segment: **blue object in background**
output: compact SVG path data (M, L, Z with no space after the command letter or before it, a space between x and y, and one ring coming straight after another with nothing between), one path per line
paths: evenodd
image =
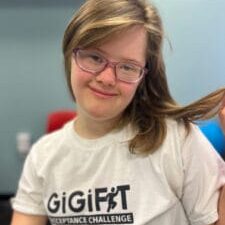
M199 123L198 124L198 125L200 129L207 138L212 144L214 147L218 152L221 156L225 157L225 137L219 123L216 119L213 120L203 121Z

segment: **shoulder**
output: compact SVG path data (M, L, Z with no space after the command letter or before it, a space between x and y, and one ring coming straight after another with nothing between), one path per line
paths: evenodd
M166 121L167 135L166 134L167 139L175 139L180 142L181 145L185 144L191 141L198 140L203 143L208 145L209 143L209 142L205 136L203 134L198 126L192 123L190 123L190 129L188 130L185 126L183 122L179 122L175 120L171 119L167 119Z
M34 143L32 151L34 149L40 149L39 151L44 148L50 148L54 147L54 148L61 143L63 143L66 138L66 131L65 127L62 128L56 131L49 134L44 135L41 137Z
M65 150L69 148L70 142L70 137L72 128L72 124L73 123L69 122L62 128L56 131L49 134L47 134L39 138L33 145L27 158L30 158L37 167L42 166L46 162L58 156L63 155L63 152L65 152Z
M190 128L189 132L185 127L184 123L175 121L171 119L167 119L166 122L167 133L164 141L160 148L154 153L154 159L159 160L157 161L162 163L162 167L168 182L173 191L181 198L183 190L183 183L187 175L192 167L196 170L202 170L201 167L204 167L203 162L208 165L212 168L216 166L216 162L215 158L217 158L216 153L212 146L200 130L195 124L190 124ZM191 169L192 173L190 174L195 174L194 170Z
M215 167L216 168L220 167L224 172L225 165L221 158L213 146L209 141L205 135L201 132L200 128L196 125L191 123L189 133L185 127L182 123L178 123L175 121L167 121L167 125L168 129L167 133L167 145L170 144L171 148L170 152L177 156L175 158L179 159L180 165L185 174L191 173L187 171L191 171L192 174L196 174L204 168L210 168L210 171L216 171Z
M204 157L208 158L209 154L210 155L215 157L216 153L215 149L209 141L201 131L199 127L191 122L189 131L185 126L184 123L175 121L176 120L168 120L166 121L167 127L167 133L164 143L165 141L164 145L171 145L174 147L174 151L180 156L183 162L190 158L197 157L197 156L202 158Z
M166 138L165 136L164 144L168 143L166 142L171 143L171 141L174 145L175 148L175 146L180 148L185 139L187 135L187 130L183 122L179 122L175 120L171 119L166 119Z
M184 175L183 171L182 148L183 143L185 139L186 130L184 124L176 121L172 119L166 119L166 136L161 146L150 156L153 164L160 168L159 170L162 171L163 176L165 177L168 184L174 194L180 199L182 195L182 191Z

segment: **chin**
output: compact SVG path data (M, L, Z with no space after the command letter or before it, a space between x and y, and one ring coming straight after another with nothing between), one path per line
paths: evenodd
M99 121L116 120L120 117L120 113L119 115L117 114L113 114L111 110L110 114L109 112L101 112L97 111L99 112L90 112L88 113L91 119L101 122Z

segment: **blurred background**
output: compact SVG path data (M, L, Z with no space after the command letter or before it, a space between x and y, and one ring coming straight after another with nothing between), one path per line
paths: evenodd
M64 77L63 64L61 46L64 30L74 12L84 1L78 0L0 0L0 197L3 199L15 193L25 157L18 152L17 140L18 134L25 133L30 135L30 143L34 142L45 133L47 115L53 111L63 109L76 109L69 95ZM221 0L153 0L158 8L163 19L166 36L164 47L164 52L170 90L175 99L181 104L187 104L199 98L220 87L225 86L225 27L224 23L225 19L224 9L225 1ZM172 43L172 50L169 48Z

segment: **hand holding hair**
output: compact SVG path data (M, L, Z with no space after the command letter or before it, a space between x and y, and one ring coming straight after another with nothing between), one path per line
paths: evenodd
M222 129L224 133L225 136L225 95L224 93L224 97L222 101L221 109L219 113L219 117Z

